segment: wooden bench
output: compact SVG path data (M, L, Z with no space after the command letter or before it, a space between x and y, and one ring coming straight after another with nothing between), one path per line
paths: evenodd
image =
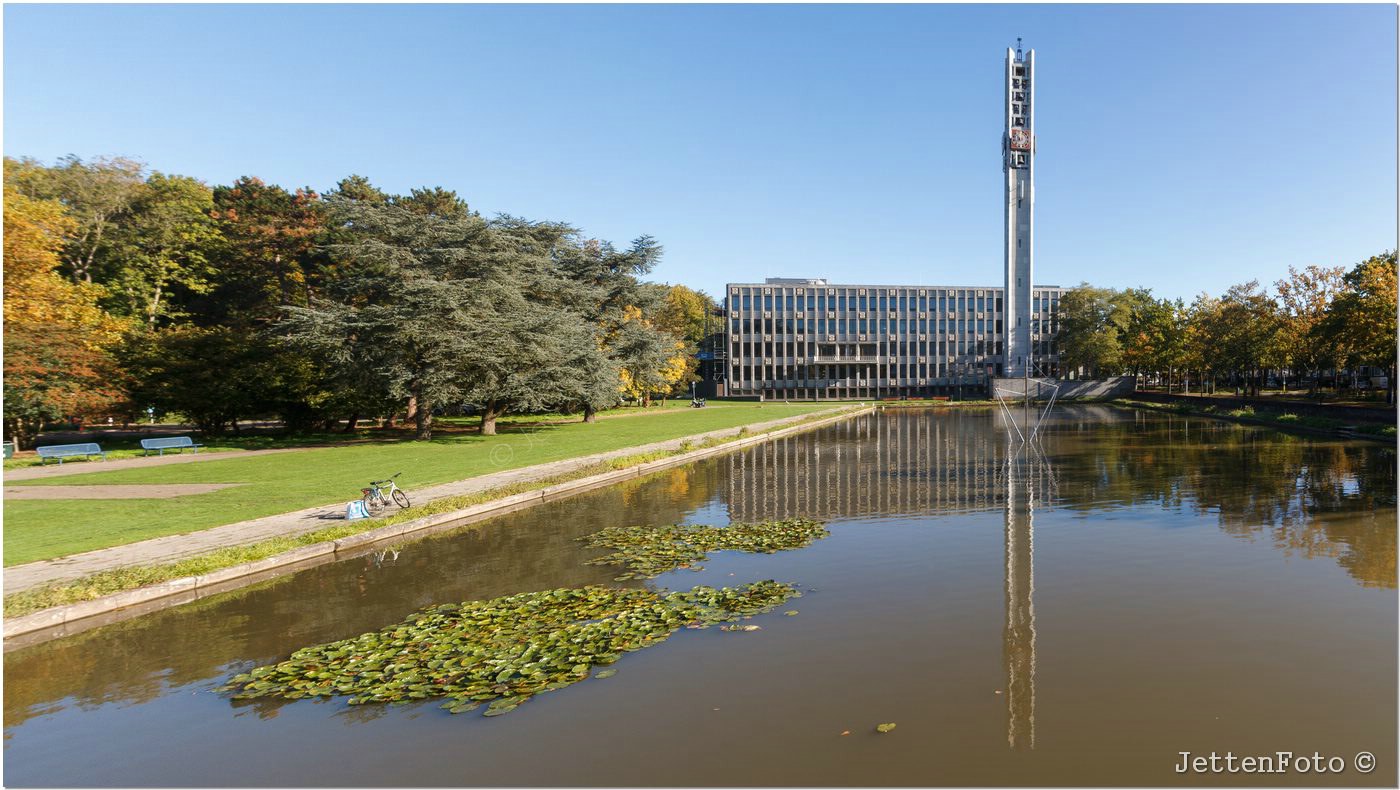
M56 458L61 466L65 457L100 455L105 462L106 454L97 443L80 443L76 444L56 445L36 447L36 453L40 457L42 466L50 458Z
M149 455L150 450L157 450L162 457L165 449L193 449L196 454L203 445L193 443L190 437L186 436L179 437L160 437L139 440L145 455Z

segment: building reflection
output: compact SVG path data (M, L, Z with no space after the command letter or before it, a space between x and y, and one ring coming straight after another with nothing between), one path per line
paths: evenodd
M819 435L801 434L759 446L750 451L727 456L730 519L746 522L802 516L824 520L849 517L960 512L997 508L1006 500L1003 482L1004 438L991 422L989 413L954 412L935 419L909 419L912 415L866 417L844 423Z

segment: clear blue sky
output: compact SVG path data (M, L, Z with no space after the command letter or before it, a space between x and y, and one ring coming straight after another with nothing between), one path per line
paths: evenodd
M1187 297L1253 278L1272 283L1291 265L1348 264L1396 245L1396 7L1388 6L61 6L4 7L4 153L50 160L67 153L130 155L160 169L223 184L246 173L289 187L329 188L345 174L361 173L391 192L432 184L455 189L480 211L570 221L592 235L621 243L647 232L668 251L653 277L719 293L724 283L774 276L823 276L838 282L996 285L1002 283L1001 60L1018 35L1038 51L1037 282L1151 287L1158 295Z

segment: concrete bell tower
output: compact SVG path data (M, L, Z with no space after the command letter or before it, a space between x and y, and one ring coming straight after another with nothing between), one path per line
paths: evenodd
M1031 319L1033 264L1034 157L1035 153L1034 118L1034 49L1022 54L1019 38L1017 48L1007 50L1005 77L1005 129L1002 143L1005 180L1005 260L1003 377L1016 378L1035 374L1031 364Z

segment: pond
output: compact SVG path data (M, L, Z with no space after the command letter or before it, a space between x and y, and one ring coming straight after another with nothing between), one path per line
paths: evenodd
M1009 440L1002 415L990 410L889 410L352 559L5 654L4 769L9 786L792 785L1396 785L1396 455L1392 446L1283 433L1211 420L1095 406L1057 406L1033 448ZM805 595L750 621L760 630L681 630L659 645L622 655L611 678L584 681L532 700L505 716L451 715L432 700L399 707L345 704L344 699L232 701L215 690L236 673L284 659L298 648L377 630L424 606L586 584L677 589L767 580L794 582ZM585 564L608 552L577 540L610 525L745 522L798 517L823 520L832 534L804 548L770 554L715 552L700 567L617 583L617 567ZM1180 753L1318 754L1346 758L1343 774L1182 774ZM1362 750L1375 754L1375 770L1358 774L1351 761Z

